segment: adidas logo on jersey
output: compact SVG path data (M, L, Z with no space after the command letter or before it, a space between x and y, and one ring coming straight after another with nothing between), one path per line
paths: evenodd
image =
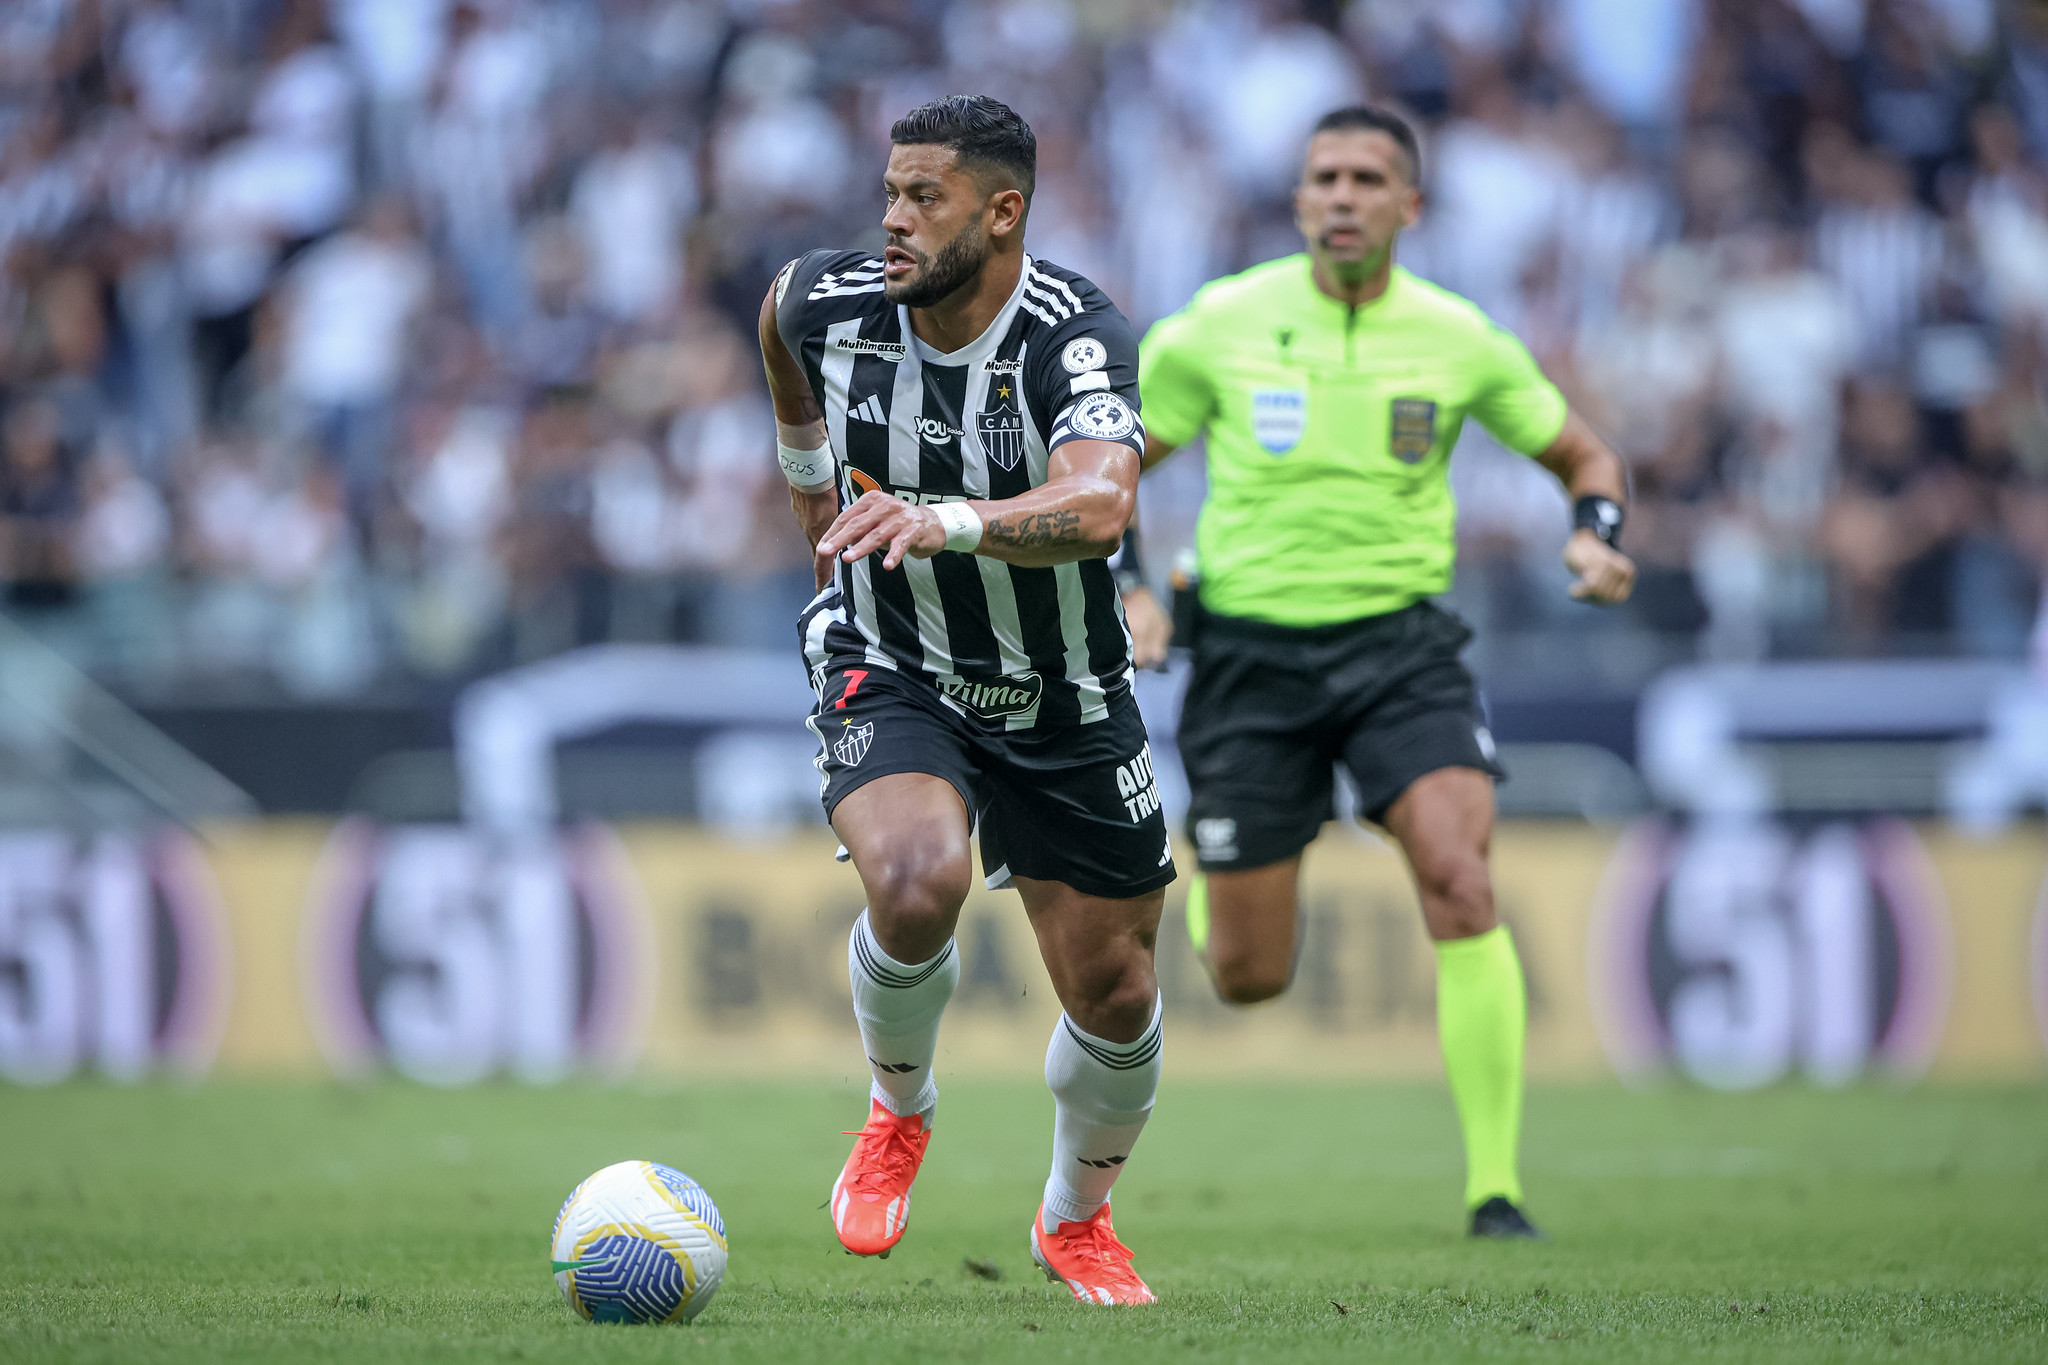
M856 420L883 425L887 424L887 419L879 400L879 394L869 396L859 404L848 409L849 420Z

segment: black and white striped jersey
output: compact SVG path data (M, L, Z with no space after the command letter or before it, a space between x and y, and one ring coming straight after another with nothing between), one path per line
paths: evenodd
M776 316L781 338L809 377L840 466L843 501L875 489L919 503L1015 497L1047 481L1049 453L1072 438L1119 442L1142 452L1135 337L1127 321L1101 291L1080 275L1027 257L1018 287L983 336L953 354L937 353L912 335L907 310L884 300L881 258L861 252L815 251L788 265L776 283ZM804 645L814 676L832 660L851 658L925 677L952 708L1007 730L1098 721L1129 687L1130 639L1108 562L1102 558L1029 569L974 555L943 552L884 571L880 552L838 568L836 579L806 613Z

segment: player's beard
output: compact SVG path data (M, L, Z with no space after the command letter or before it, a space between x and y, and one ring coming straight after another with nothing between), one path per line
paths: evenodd
M927 308L939 303L968 283L980 272L991 254L989 243L978 233L976 224L970 223L932 255L926 255L907 243L892 243L916 257L919 269L915 276L899 284L885 284L884 297L890 303L913 308Z

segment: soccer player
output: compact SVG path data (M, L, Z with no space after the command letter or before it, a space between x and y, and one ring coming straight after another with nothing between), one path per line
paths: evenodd
M1363 814L1393 834L1407 858L1438 959L1439 1043L1464 1134L1473 1235L1538 1237L1523 1211L1517 1164L1526 1008L1520 960L1495 910L1487 862L1499 768L1460 652L1471 632L1430 599L1449 587L1456 545L1447 463L1467 415L1554 473L1577 501L1564 561L1577 577L1571 595L1598 604L1625 600L1635 571L1617 547L1625 496L1624 467L1539 371L1524 346L1465 301L1394 265L1397 238L1420 214L1419 149L1409 125L1388 111L1358 106L1330 113L1316 126L1293 202L1308 250L1212 283L1148 334L1140 353L1149 467L1206 430L1209 492L1198 523L1200 625L1179 736L1191 791L1189 826L1201 868L1190 890L1188 924L1223 999L1240 1004L1269 999L1289 986L1295 953L1299 856L1332 812L1334 763L1349 769ZM1166 630L1150 594L1133 589L1125 600L1141 643Z
M1162 1020L1152 957L1164 889L1176 875L1143 726L1129 687L1130 643L1108 557L1119 549L1133 508L1145 433L1139 416L1136 340L1126 320L1087 279L1026 254L1024 238L1035 173L1036 137L1016 113L987 97L952 96L917 108L895 124L885 176L884 252L814 250L784 268L762 306L759 331L794 508L817 552L821 590L801 619L802 644L816 693L823 803L861 878L869 903L852 930L849 963L855 1013L873 1077L871 1111L829 1199L836 1235L851 1253L886 1256L903 1232L935 1109L933 1059L941 1015L960 975L953 930L970 881L969 835L977 830L987 885L1018 889L1063 1009L1044 1062L1056 1103L1053 1165L1029 1239L1034 1260L1085 1303L1153 1302L1110 1222L1109 1192L1152 1110L1160 1069Z

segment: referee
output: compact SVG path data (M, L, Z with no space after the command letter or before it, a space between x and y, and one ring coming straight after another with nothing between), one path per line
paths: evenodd
M1565 555L1575 599L1605 604L1627 599L1635 568L1617 549L1626 500L1623 462L1569 408L1521 343L1471 304L1393 265L1397 238L1420 214L1419 149L1410 126L1387 110L1353 106L1318 122L1293 203L1308 250L1211 283L1149 333L1140 350L1148 468L1206 430L1209 492L1197 530L1200 613L1179 739L1192 793L1189 826L1201 869L1189 892L1188 926L1224 1000L1247 1005L1284 992L1295 960L1299 855L1332 812L1334 764L1349 769L1363 813L1397 838L1408 861L1438 960L1438 1021L1443 1060L1463 1129L1472 1235L1533 1238L1517 1174L1526 1001L1521 964L1494 907L1488 860L1498 766L1461 653L1471 631L1431 599L1449 587L1456 546L1447 461L1468 415L1558 476L1576 502ZM1159 657L1169 628L1151 595L1132 586L1124 598L1142 663Z

